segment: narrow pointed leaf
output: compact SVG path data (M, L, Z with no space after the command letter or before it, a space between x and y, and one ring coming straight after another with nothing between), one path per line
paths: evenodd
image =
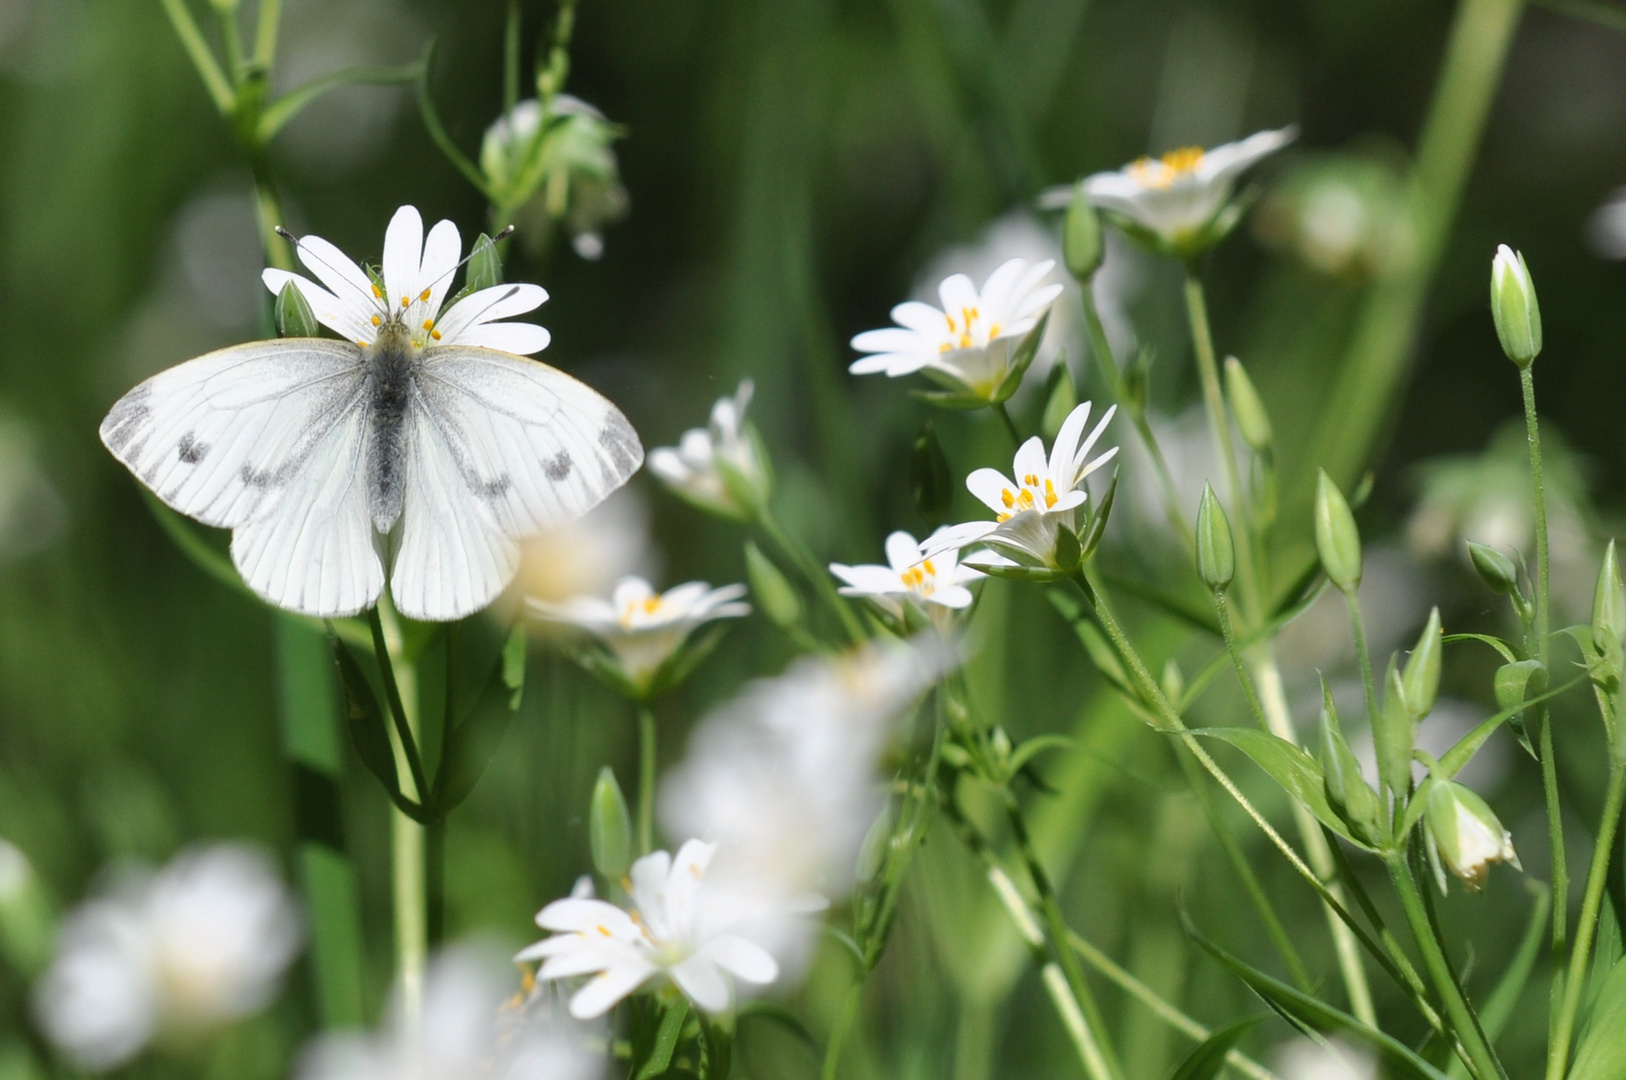
M1302 749L1272 734L1254 728L1194 728L1192 734L1226 741L1241 750L1319 821L1333 831L1356 845L1371 850L1370 845L1353 834L1351 829L1328 803L1323 773L1319 765Z
M1195 1047L1179 1062L1171 1075L1171 1080L1213 1080L1224 1066L1228 1054L1242 1038L1261 1020L1255 1016L1214 1032Z

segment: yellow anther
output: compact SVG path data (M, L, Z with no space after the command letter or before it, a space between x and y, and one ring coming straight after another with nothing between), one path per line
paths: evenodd
M407 296L402 296L400 300L400 304L403 309L409 306L410 302L410 298Z
M962 333L959 343L959 347L963 349L972 347L972 339L969 333Z
M1008 508L1013 507L1015 497L1013 492L1007 488L1002 490L1001 498L1004 505Z
M418 299L422 302L428 302L432 294L432 288L425 288L420 294Z
M607 928L601 924L600 924L595 927L600 934L606 937L610 937L613 936Z
M1002 326L996 322L990 325L988 332L988 336L990 340L997 337Z
M661 599L657 596L650 596L642 601L641 605L645 614L654 614L661 608Z
M932 561L926 558L921 565L923 567L925 575L935 576L937 572Z
M1000 513L996 515L996 523L1003 523L1011 519L1013 515L1010 513Z
M1058 499L1052 480L1046 479L1044 484L1045 492L1045 503L1047 509L1054 507Z
M948 328L951 333L956 331L956 323L952 315L944 314L947 322Z
M384 299L384 294L381 288L374 282L371 287L376 299Z
M371 323L376 327L381 325L381 318L378 314L371 317Z
M1165 152L1161 158L1162 164L1176 173L1190 171L1196 168L1205 156L1204 150L1200 147L1189 146Z
M429 331L434 329L434 323L432 319L426 319L422 325L422 330Z
M1026 486L1033 487L1038 486L1038 477L1034 474L1030 473L1024 475L1023 482Z
M939 348L940 353L946 353L952 350L952 346L948 343L943 343Z
M357 343L359 347L364 349L368 347L369 343L367 341L358 339Z
M441 340L442 336L441 332L437 330L431 330L431 337L435 340Z

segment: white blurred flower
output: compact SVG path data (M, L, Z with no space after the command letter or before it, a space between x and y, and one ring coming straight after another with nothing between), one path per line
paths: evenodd
M1169 151L1157 159L1143 157L1116 171L1095 173L1084 180L1087 197L1130 235L1162 253L1190 259L1215 244L1235 224L1241 208L1232 198L1238 178L1251 166L1294 140L1297 129L1291 128L1259 132L1244 139L1206 151L1195 146ZM1039 199L1042 206L1063 207L1071 197L1071 186L1048 189Z
M966 585L984 577L981 572L959 563L958 552L952 549L933 555L925 554L931 538L923 545L906 531L895 531L886 538L885 549L888 565L860 565L830 564L830 571L845 583L839 590L841 594L869 599L894 619L903 619L906 604L913 603L928 611L957 611L969 607L974 598Z
M1013 460L1014 480L991 468L980 468L967 477L967 488L997 515L995 520L964 523L939 530L924 547L933 553L978 543L991 548L991 553L975 553L965 563L980 568L1015 565L1062 570L1057 561L1059 529L1075 529L1076 512L1088 499L1083 480L1116 457L1117 446L1091 459L1089 455L1117 409L1109 408L1091 432L1083 434L1092 409L1089 401L1076 407L1064 421L1047 459L1041 437L1034 436L1018 448Z
M649 469L676 494L704 510L738 520L751 519L766 502L772 489L771 466L754 430L744 417L755 386L746 378L732 397L721 398L714 404L708 428L694 428L684 433L678 446L657 448L648 455Z
M1047 260L1030 267L1019 257L1001 264L986 280L980 291L963 272L943 279L937 291L943 308L912 300L895 306L890 314L898 326L859 333L850 343L855 350L872 354L855 361L848 370L854 374L884 373L892 378L921 371L948 388L991 401L1004 400L1007 379L1022 374L1013 367L1018 344L1036 324L1042 312L1062 293L1063 285L1043 281L1056 264Z
M752 609L740 599L747 593L744 585L736 584L713 589L707 582L692 581L658 594L644 578L629 575L617 583L609 601L595 596L576 596L559 603L530 599L531 610L542 618L587 632L604 645L628 685L640 696L649 693L662 669L675 656L696 629L708 621L746 616Z
M550 332L536 324L504 321L537 308L549 297L542 287L530 283L505 284L469 293L441 314L462 252L459 230L449 219L438 222L425 237L421 215L413 206L401 206L393 216L385 234L381 286L333 244L316 236L301 237L295 246L301 261L322 283L274 267L262 271L262 280L274 296L291 282L305 298L319 322L365 349L380 326L398 319L413 333L414 346L478 346L526 356L547 348Z
M1269 246L1292 253L1319 273L1360 279L1392 271L1412 259L1414 240L1406 211L1403 180L1389 163L1357 154L1335 153L1304 161L1288 171L1263 200L1253 219L1254 233Z
M159 1032L187 1036L248 1015L269 1003L302 941L302 926L292 899L263 854L243 846L221 845L181 853L158 874L126 869L107 894L88 901L70 915L63 927L55 960L36 989L35 1009L46 1034L69 1056L86 1069L105 1070L130 1059Z
M656 554L651 546L648 506L637 490L624 486L589 513L527 541L523 547L519 579L526 597L546 602L561 602L578 595L591 595L609 592L617 581L631 574L650 575L657 571Z
M1300 1036L1283 1045L1276 1052L1275 1071L1282 1080L1377 1080L1377 1061L1371 1052L1338 1039L1316 1039Z
M665 778L659 798L663 824L669 835L704 836L722 842L721 862L715 873L762 893L793 896L814 892L837 899L851 888L865 835L886 804L878 766L900 714L957 661L952 648L930 635L906 642L876 643L837 658L803 658L778 677L758 680L702 721L693 735L686 759Z
M638 859L630 868L630 911L598 899L575 896L550 903L535 917L539 926L554 933L517 954L516 961L543 960L536 977L543 981L592 975L570 1000L570 1012L581 1019L601 1016L625 997L659 977L668 979L699 1008L714 1013L728 1010L735 997L726 975L757 987L777 979L780 966L768 950L749 936L749 923L765 915L735 891L716 888L706 874L718 845L689 839L674 857L662 850Z
M480 950L465 946L445 950L431 963L426 978L422 1019L409 1025L397 1000L385 1030L373 1035L336 1035L319 1039L302 1058L296 1080L598 1080L605 1073L606 1055L591 1048L590 1041L602 1043L602 1034L555 1015L529 1016L527 1011L516 1013L521 1001L505 1002L512 984L512 969Z
M1597 208L1588 219L1586 227L1586 236L1593 250L1604 259L1626 259L1626 186L1615 190L1602 205Z

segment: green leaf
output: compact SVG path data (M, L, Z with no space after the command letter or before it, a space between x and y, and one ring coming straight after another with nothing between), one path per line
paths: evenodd
M1179 914L1186 934L1200 947L1245 983L1288 1022L1303 1031L1342 1034L1354 1037L1370 1045L1388 1065L1390 1076L1412 1080L1448 1080L1447 1076L1403 1044L1353 1017L1254 968L1210 942L1197 931L1187 911L1182 907Z
M1455 633L1443 636L1442 641L1446 644L1451 644L1462 641L1478 641L1493 648L1509 663L1516 661L1518 656L1507 642L1495 636L1476 633Z
M687 1018L689 1007L687 999L679 997L675 1002L666 1007L649 1056L635 1075L635 1080L650 1080L667 1072Z
M523 626L516 625L506 638L502 654L473 706L451 734L435 785L434 810L441 815L448 813L468 797L491 761L518 709L523 694L525 642Z
M1191 734L1223 740L1240 749L1318 820L1340 836L1367 850L1372 850L1371 846L1357 837L1327 801L1324 776L1319 765L1302 749L1272 734L1253 728L1194 728Z
M1089 512L1088 523L1080 540L1081 558L1088 559L1092 556L1102 540L1114 505L1119 483L1120 469L1114 468L1109 485L1099 500L1095 502Z
M1523 713L1526 700L1532 692L1539 694L1546 689L1549 674L1539 660L1531 659L1505 664L1496 671L1494 678L1495 695L1499 708L1510 713L1509 720L1521 745L1534 758L1538 757L1524 723Z
M1036 324L1023 338L1011 355L1007 373L992 396L992 402L996 404L1006 402L1019 387L1038 350L1048 323L1050 313L1048 309Z
M366 66L349 67L312 80L292 90L269 105L261 115L256 131L261 143L269 141L292 119L314 100L331 90L350 85L392 85L410 83L418 79L424 62L419 61L398 67Z
M1009 769L1012 774L1019 772L1034 758L1041 753L1051 750L1072 750L1076 745L1075 739L1057 734L1047 734L1031 738L1023 742L1012 751L1009 760Z
M346 722L359 758L381 783L393 803L415 820L424 821L424 808L402 794L386 715L366 675L346 645L335 636L330 640L340 675L343 692Z
M1214 1032L1192 1049L1177 1065L1171 1075L1171 1080L1213 1080L1224 1066L1229 1053L1246 1033L1259 1023L1260 1017L1247 1019Z
M1567 1080L1620 1080L1626 1076L1626 959L1617 962L1600 988L1595 1005L1589 1014L1584 1032L1579 1042L1573 1066L1567 1076Z

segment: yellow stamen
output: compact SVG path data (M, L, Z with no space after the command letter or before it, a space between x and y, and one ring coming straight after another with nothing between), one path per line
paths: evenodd
M1189 146L1169 151L1163 154L1161 158L1162 164L1177 173L1193 171L1206 155L1201 147Z
M940 353L945 353L951 351L952 347L950 343L943 343L939 348Z
M374 282L371 287L376 299L384 299L384 294L381 288Z
M600 934L606 937L610 937L613 936L607 928L601 924L600 924L595 927Z
M641 605L645 614L654 614L661 608L661 598L657 596L652 596L643 600Z
M1023 482L1026 486L1033 487L1038 486L1038 477L1034 474L1030 473L1024 475Z
M1058 500L1053 483L1050 479L1046 479L1044 484L1045 492L1045 501L1047 509L1054 507Z
M949 331L952 333L956 331L956 324L952 315L944 314L947 321Z
M991 340L997 337L1001 328L1001 324L994 323L989 326L988 335L989 339Z
M437 330L431 330L431 337L435 340L441 340L442 336L441 332Z
M971 347L972 343L971 336L967 333L962 333L959 343L959 347L963 349Z
M381 318L378 314L371 317L371 321L372 325L376 327L381 325Z
M422 302L428 302L432 293L432 288L425 288L420 294L418 299Z
M922 566L926 575L935 576L937 572L931 560L929 559L923 561Z
M1004 505L1008 508L1014 506L1014 493L1007 488L1002 490L1001 499Z
M363 348L367 348L369 344L367 341L358 339L357 343L359 347Z
M400 300L400 304L403 309L409 306L410 302L410 298L407 296L402 296Z
M421 328L426 331L433 330L434 326L433 319L425 320Z

